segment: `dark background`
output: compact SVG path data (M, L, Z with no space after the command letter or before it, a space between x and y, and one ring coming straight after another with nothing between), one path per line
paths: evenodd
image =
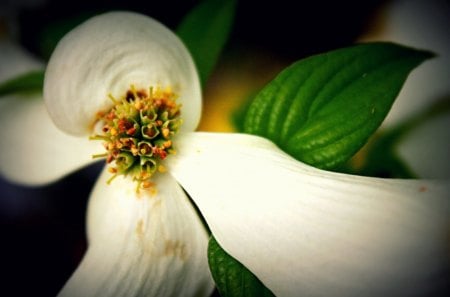
M1 239L0 250L1 296L54 296L64 284L79 262L86 248L84 224L86 205L90 190L103 164L97 164L73 174L55 184L37 188L26 188L11 184L0 178L0 223ZM238 4L236 19L230 40L222 55L244 48L255 50L263 50L288 61L293 61L306 56L351 44L367 27L374 14L385 1L378 0L360 1L330 1L318 0L309 2L280 0L267 2L242 0ZM145 13L159 20L171 28L175 29L181 19L198 1L134 1L83 1L74 2L58 1L39 1L39 5L12 10L10 17L16 16L18 28L14 35L28 50L38 55L42 54L42 34L53 24L79 19L103 11L123 9Z

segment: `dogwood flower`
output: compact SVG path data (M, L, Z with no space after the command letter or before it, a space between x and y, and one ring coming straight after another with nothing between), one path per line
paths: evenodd
M61 292L60 296L208 296L213 287L206 260L207 233L183 189L190 195L217 240L224 249L247 267L277 296L326 296L354 296L411 295L430 292L445 285L448 271L449 183L445 181L417 180L394 180L353 176L319 170L295 160L264 138L249 135L193 132L199 120L201 107L201 92L194 64L187 50L174 34L153 19L131 12L113 12L94 17L64 37L53 54L46 71L44 90L45 106L55 126L49 121L41 103L9 101L1 107L0 122L5 129L1 130L1 173L15 181L33 183L49 182L89 162L85 153L89 151L89 157L103 151L108 163L95 185L90 198L87 220L89 247L81 263ZM17 146L23 154L14 152ZM9 109L15 105L14 115ZM59 130L53 135L47 131Z

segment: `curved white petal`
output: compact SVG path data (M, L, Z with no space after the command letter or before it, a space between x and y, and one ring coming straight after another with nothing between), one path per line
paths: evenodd
M7 40L0 40L0 82L6 81L6 80L14 78L15 76L23 74L29 71L44 69L42 63L18 46Z
M30 97L11 96L0 100L0 173L11 181L27 185L39 185L52 182L94 161L91 155L105 151L100 142L96 141L89 141L87 137L75 137L64 133L55 126L48 115L44 102L40 96Z
M118 177L108 186L106 182L110 175L105 169L98 181L91 196L88 213L88 231L89 245L88 250L79 267L58 296L106 296L159 296L163 297L178 296L210 296L214 285L207 265L207 234L198 216L183 191L173 178L167 174L156 178L157 194L151 194L147 191L141 191L141 195L136 193L136 184L128 179Z
M44 95L50 114L56 125L66 132L79 135L88 133L98 112L106 109L113 103L108 98L109 93L119 99L133 85L138 89L147 89L152 86L169 87L179 96L179 101L182 105L183 129L188 132L195 129L200 118L201 108L201 93L199 80L194 63L188 51L176 35L158 22L146 16L130 12L112 12L93 17L70 32L60 41L51 57L46 71L44 87Z
M188 133L178 140L178 153L171 158L170 171L193 198L221 246L251 270L278 296L407 296L414 295L427 296L436 286L445 285L449 271L448 237L450 224L449 183L418 180L395 180L360 177L321 171L296 161L265 139L247 135Z
M413 129L402 138L396 149L398 153L418 176L426 178L450 178L450 139L448 131L450 124L450 112L445 113L429 119Z

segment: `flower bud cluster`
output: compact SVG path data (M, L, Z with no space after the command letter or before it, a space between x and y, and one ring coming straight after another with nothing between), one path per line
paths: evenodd
M104 146L107 152L93 157L106 157L107 164L114 164L108 169L113 175L110 181L118 175L131 176L138 184L138 188L148 188L152 186L150 179L156 171L166 171L161 163L170 154L174 153L172 138L178 131L181 124L180 113L180 105L176 103L176 95L169 89L151 88L147 91L143 90L138 91L132 86L121 99L117 99L110 95L114 105L110 111L99 114L98 120L102 125L102 133L90 138L104 141Z

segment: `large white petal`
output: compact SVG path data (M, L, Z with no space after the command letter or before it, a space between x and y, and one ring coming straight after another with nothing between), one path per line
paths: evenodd
M48 115L42 97L38 95L34 96L21 97L17 95L0 99L0 173L11 181L27 185L39 185L52 182L82 167L95 161L92 157L93 154L102 153L104 149L99 141L89 141L87 137L75 137L64 133L55 126Z
M46 71L44 87L44 96L50 113L57 126L70 134L87 134L98 112L112 106L107 94L120 98L132 84L138 89L147 89L151 86L172 87L173 91L179 95L179 101L182 105L183 128L186 132L194 130L198 123L201 111L201 93L199 80L194 63L188 51L176 35L154 19L133 12L111 12L91 18L67 34L59 43L51 57Z
M88 214L88 231L89 245L88 250L79 267L61 292L59 296L80 296L84 297L95 296L159 296L163 297L178 296L210 296L214 285L207 264L207 246L208 236L198 216L183 191L173 178L168 174L156 178L157 194L152 194L144 190L140 194L136 194L136 184L125 178L117 177L109 186L105 183L111 175L105 170L97 183L90 199Z
M425 296L437 286L445 285L449 271L448 239L450 222L449 183L420 180L394 180L353 176L322 171L300 163L285 154L267 140L247 135L189 133L178 140L178 153L171 158L170 171L193 198L221 246L250 269L278 296L399 296L420 295Z

